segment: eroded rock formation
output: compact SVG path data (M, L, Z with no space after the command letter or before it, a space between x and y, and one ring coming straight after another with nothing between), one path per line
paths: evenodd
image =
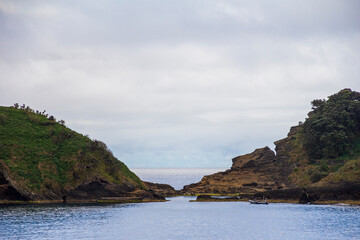
M143 181L145 182L143 182L149 191L154 194L166 197L174 196L182 194L181 193L173 188L172 186L167 184L163 184L147 182Z
M236 157L232 159L233 163L231 169L204 177L199 183L184 186L183 191L186 193L196 192L197 193L254 193L272 190L286 189L292 186L287 180L288 175L291 173L291 165L289 161L288 153L291 147L289 143L295 136L296 128L292 128L287 138L275 142L277 155L268 147L257 149L252 153Z
M276 148L275 147L276 154L270 148L266 147L258 149L251 153L236 157L232 161L232 167L228 170L203 177L200 182L184 186L181 191L186 194L199 194L203 193L226 194L237 194L245 196L256 196L261 197L265 196L271 199L291 200L296 201L303 202L335 200L360 200L360 175L357 181L334 183L323 181L308 185L304 187L291 180L291 175L298 166L299 163L296 154L299 150L297 145L300 127L292 127L287 137L275 142Z
M0 163L0 203L11 203L32 201L31 202L37 201L42 202L96 202L104 200L116 200L120 198L123 201L135 199L140 201L143 200L147 201L156 200L165 200L165 198L159 193L147 188L141 189L130 182L126 182L123 184L112 183L102 179L96 178L73 187L65 189L49 189L46 191L42 191L42 194L27 191L10 178L5 166Z

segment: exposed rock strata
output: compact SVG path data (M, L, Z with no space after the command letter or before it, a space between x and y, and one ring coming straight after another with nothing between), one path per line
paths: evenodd
M282 174L282 169L278 167L279 163L276 158L274 152L267 147L263 148L257 149L252 153L237 157L233 159L233 164L231 169L204 177L199 183L184 186L183 191L186 193L220 193L224 194L233 193L254 193L262 191L284 188L287 187L285 179L283 178L287 176Z
M181 191L186 194L200 194L204 193L225 194L241 194L245 195L250 194L261 197L265 196L271 199L289 200L302 202L323 201L333 200L337 201L346 200L360 200L360 178L358 182L339 183L337 184L323 183L320 185L313 184L306 187L300 187L289 180L290 175L297 166L296 161L291 155L297 149L295 144L299 127L292 127L287 137L281 140L275 142L276 148L275 147L276 154L268 147L257 149L252 153L236 157L232 161L232 167L228 170L203 177L200 182L184 186Z
M275 142L277 155L268 147L257 149L252 153L236 157L232 159L233 163L231 169L204 177L199 183L191 184L183 187L183 191L186 193L196 192L197 193L254 193L267 191L271 190L286 189L293 186L287 180L288 177L292 170L292 169L289 159L288 153L292 147L289 143L294 137L295 139L296 128L292 128L287 138Z

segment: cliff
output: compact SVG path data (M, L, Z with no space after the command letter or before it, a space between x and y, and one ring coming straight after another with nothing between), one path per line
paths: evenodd
M268 147L257 149L252 153L236 157L232 159L233 163L231 169L204 177L199 183L191 184L183 187L183 191L186 193L218 193L227 194L242 193L244 194L262 192L271 190L286 189L294 187L294 185L288 179L293 167L289 158L289 152L294 148L290 141L293 141L296 135L297 127L293 127L288 135L288 137L276 142L276 154Z
M185 186L182 191L186 194L218 193L225 194L242 194L246 196L266 196L273 199L297 201L301 202L318 201L336 201L351 200L360 201L360 93L345 89L325 99L312 101L313 108L305 122L291 128L287 137L275 142L275 153L267 147L257 149L252 153L236 157L232 161L232 166L229 170L206 176L199 182Z
M56 122L53 116L48 117L45 113L41 113L24 106L20 109L16 107L0 107L0 202L21 201L60 202L97 201L113 199L119 199L123 201L127 199L147 200L164 199L148 190L144 183L120 161L116 159L104 143L96 140L91 140L87 137L73 131L65 126L63 121Z

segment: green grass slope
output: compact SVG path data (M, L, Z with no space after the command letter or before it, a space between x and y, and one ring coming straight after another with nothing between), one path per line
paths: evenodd
M62 121L56 122L55 118L46 116L29 108L0 107L0 170L5 171L15 186L25 192L35 194L42 194L50 191L55 192L59 192L73 189L77 186L85 182L89 182L94 179L100 179L112 183L122 185L130 185L138 189L142 189L144 187L140 179L133 173L129 170L125 164L115 158L107 148L105 144L96 140L93 141L87 137L73 131L65 126Z

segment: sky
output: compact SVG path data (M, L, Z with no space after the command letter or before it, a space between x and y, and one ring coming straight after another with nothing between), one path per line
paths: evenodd
M45 110L59 120L63 119L68 127L91 138L105 142L117 158L132 168L185 168L230 167L232 158L266 146L274 148L273 142L286 137L290 128L305 120L313 99L325 98L345 88L360 91L360 0L305 0L297 1L275 0L234 1L230 0L135 0L106 0L102 1L86 0L39 1L35 0L0 0L0 106L10 106L16 103L25 104L36 110Z

